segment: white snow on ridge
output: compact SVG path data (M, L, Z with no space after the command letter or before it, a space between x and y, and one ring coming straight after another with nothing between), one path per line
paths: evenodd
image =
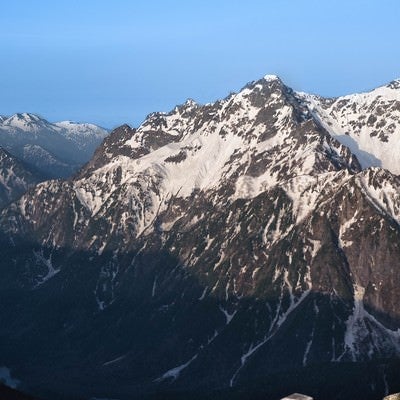
M399 187L392 184L391 182L384 180L379 187L375 187L369 183L365 176L359 176L356 180L356 184L360 187L363 192L373 205L381 211L383 211L389 215L400 225L400 202Z
M272 74L268 74L264 76L264 79L269 82L276 81L274 80L279 80L279 77L276 75Z
M250 163L250 153L256 155L281 145L289 145L293 140L290 135L293 108L283 103L271 122L278 133L261 142L257 139L267 128L263 122L254 123L258 114L263 107L252 105L249 96L255 91L261 90L258 83L253 90L247 87L237 94L229 97L221 102L221 106L209 120L194 130L190 123L190 119L182 117L178 109L173 113L161 115L165 124L162 129L174 137L179 130L180 139L152 151L136 160L135 173L149 173L153 169L162 179L163 190L168 193L179 193L179 197L188 197L194 189L205 190L218 186L224 179L228 179L236 166ZM276 176L267 168L264 173L256 177L245 174L238 176L235 198L253 198L263 191L274 186L277 182ZM126 141L125 145L135 148L141 147L146 134L154 128L147 120L137 131L134 136ZM309 154L299 154L304 168L303 173L307 173L306 169L311 170L314 162L312 149L310 145ZM279 101L277 94L273 93L266 102L271 105ZM181 159L175 162L173 158L179 155ZM180 119L180 126L176 125ZM274 80L279 78L268 77Z
M51 123L35 114L27 113L20 113L7 117L0 118L0 130L14 134L21 133L36 134L40 132L44 132L52 134L59 134L70 140L85 139L87 140L90 137L94 139L103 139L108 133L108 131L96 125L88 123L80 123L69 121L64 121L53 123Z
M400 88L389 86L380 87L369 92L344 96L328 101L320 97L303 93L297 93L298 97L307 103L309 110L327 131L338 141L349 148L357 157L362 167L367 168L373 166L386 168L395 174L400 174Z
M192 101L176 108L170 113L160 113L151 115L123 145L135 149L142 146L147 146L148 153L135 158L125 155L115 156L106 164L91 172L90 176L73 182L73 188L80 203L96 218L106 214L109 206L114 201L129 205L129 217L136 235L140 235L147 230L156 216L166 208L170 199L174 197L187 198L196 190L204 191L213 190L227 183L236 190L229 200L233 201L239 198L251 198L276 185L278 181L277 173L272 170L276 163L268 163L258 176L253 172L247 173L254 156L262 160L263 154L281 146L289 146L294 149L297 142L290 134L293 128L292 109L282 98L279 93L279 88L270 95L268 91L265 105L253 105L252 90L263 95L263 85L259 83L252 89L246 88L209 108L204 108L211 114L206 118L202 118L204 110L196 114L198 106ZM258 113L270 104L275 111L271 121L276 133L259 139L271 126L263 119L255 123ZM306 174L315 160L312 156L313 145L304 151L300 151L299 158ZM164 137L159 143L156 139L163 135L167 139L165 144ZM298 161L294 156L293 167ZM201 123L194 124L193 119L197 122L200 118ZM119 179L117 184L114 178L118 175ZM168 224L161 227L168 230Z
M361 148L360 134L356 130L349 132L342 126L351 109L356 120L361 115L365 107L371 107L375 100L384 101L383 96L397 101L398 90L386 87L367 94L349 96L330 101L306 94L296 94L301 103L292 100L293 93L278 85L268 83L280 79L274 75L266 75L264 79L248 85L241 91L211 105L202 107L190 100L168 113L154 113L135 132L133 136L115 144L134 149L146 145L146 152L122 152L83 178L72 182L76 197L93 218L104 217L113 224L111 229L123 229L130 224L130 234L139 235L148 232L158 214L166 209L170 200L175 197L188 198L197 190L216 193L216 189L228 186L231 191L227 201L252 198L279 185L290 198L292 205L291 211L298 224L317 207L316 202L326 184L332 185L338 169L324 173L314 168L321 160L326 161L324 152L316 132L309 138L305 129L304 138L298 137L304 121L294 118L298 111L304 111L306 104L314 116L331 135L357 155L364 167L384 163L377 156ZM73 132L82 132L78 126L93 128L92 124L76 124L70 121L64 121L52 125L61 130L70 126ZM342 158L343 146L333 140L334 144L325 143L333 157ZM122 218L114 208L114 204L126 205L127 212ZM386 142L368 133L369 139L378 141L381 151L385 152ZM286 234L277 227L270 241ZM400 158L400 139L393 147L396 157ZM400 216L396 204L390 205L392 214ZM340 101L348 98L354 105L344 107ZM397 135L398 125L394 124L394 132L387 143L392 144L391 139ZM169 230L173 220L160 226L165 230ZM395 120L397 114L395 109L390 112ZM370 189L371 197L379 197ZM379 205L386 200L381 198Z
M118 191L125 185L127 189L122 200L126 203L130 198L134 204L132 211L143 226L138 231L143 231L159 211L166 207L166 201L172 197L188 197L196 190L205 191L219 187L233 175L239 167L251 163L251 155L256 155L280 145L294 143L290 135L290 107L286 106L276 113L275 120L278 133L266 140L259 142L259 137L266 129L263 123L254 124L254 119L261 108L252 105L248 97L249 89L245 89L240 93L221 102L221 106L215 113L214 117L195 129L190 124L191 118L181 116L182 110L177 108L171 114L159 114L157 118L163 118L163 130L166 126L173 130L173 136L179 133L179 138L136 159L121 155L115 157L107 164L94 171L90 177L74 183L74 189L80 201L93 215L101 211L107 204L107 200L113 192ZM277 180L270 170L273 166L273 162L260 177L251 177L244 172L232 180L236 183L236 193L232 195L232 199L253 197L275 185ZM147 121L138 129L133 137L128 139L124 145L133 148L140 147L147 134L152 135L157 127L151 127L151 122ZM143 201L143 196L151 198L143 212L135 211ZM121 171L121 180L117 186L114 179L117 170ZM157 186L157 195L153 190L149 191L148 187ZM275 96L270 96L269 102L277 102ZM304 164L306 168L311 168L313 161ZM178 128L176 124L179 118L183 121ZM302 155L305 161L310 155ZM190 109L197 105L189 104ZM168 129L165 135L171 134ZM147 217L147 223L142 219Z
M74 136L72 135L79 136L88 137L88 136L92 137L96 137L103 138L109 133L104 129L96 125L88 123L79 123L71 121L60 121L53 124L58 127L66 130L66 135L69 136Z
M0 128L4 127L5 128L12 128L17 129L23 131L32 131L34 132L49 126L50 125L46 120L42 119L35 114L25 113L18 113L6 118L0 122Z
M130 204L138 234L145 232L153 219L166 207L167 201L173 197L187 198L196 190L204 191L213 190L231 180L235 191L229 200L254 198L259 194L280 184L293 202L293 211L298 223L313 210L322 186L333 178L336 173L319 174L320 180L312 174L318 159L316 148L318 141L312 140L299 145L291 132L295 129L292 106L281 96L280 89L262 92L266 83L258 81L212 106L202 108L191 100L167 113L155 113L150 116L123 145L134 149L147 145L147 154L133 158L121 155L112 158L109 163L94 171L89 178L74 182L74 189L79 200L93 215L105 213L114 194L119 197L119 201ZM358 141L361 136L349 135L341 120L335 119L333 106L340 103L340 99L325 102L318 97L305 94L297 94L298 98L306 104L314 116L331 135L357 155L363 166L380 165L382 161L362 147L366 142ZM373 98L389 93L388 99L397 99L398 90L383 88L371 94L347 96L352 101L357 98L357 105L360 109ZM275 154L273 159L254 172L254 168L248 172L253 159L258 157L261 161L264 153ZM281 180L281 171L296 171L297 176L286 181ZM257 119L259 112L266 109L271 110L271 120ZM254 97L258 97L266 94L265 104L253 102ZM383 153L385 143L367 133L372 141L378 140ZM280 79L272 74L263 78L268 82ZM273 134L261 137L270 128L274 129ZM117 171L121 178L117 185L114 181ZM340 158L340 151L330 145L330 150L335 151ZM283 150L287 156L278 153L280 146ZM165 135L161 142L156 138ZM356 109L354 118L360 116ZM62 121L63 126L71 123ZM146 200L146 207L141 206Z

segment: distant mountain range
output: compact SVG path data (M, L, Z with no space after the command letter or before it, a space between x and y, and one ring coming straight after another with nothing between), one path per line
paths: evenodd
M0 146L42 174L46 178L68 177L90 159L94 151L108 133L105 129L92 124L78 123L67 121L51 123L36 115L28 113L20 113L8 117L0 116Z
M65 398L160 399L277 399L292 392L303 392L322 400L379 399L386 393L400 391L400 83L399 79L370 92L330 99L293 91L276 76L267 75L224 99L203 106L190 100L166 113L153 113L136 129L123 124L104 139L88 162L70 179L41 182L16 201L4 207L0 215L0 321L0 365L6 365L25 390L48 400L61 393ZM70 140L62 124L53 124L64 144Z

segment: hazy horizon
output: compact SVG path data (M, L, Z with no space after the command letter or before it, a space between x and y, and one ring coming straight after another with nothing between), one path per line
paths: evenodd
M112 2L88 0L83 2L69 1L40 1L34 2L5 3L2 8L0 38L3 62L0 68L0 115L9 115L19 112L34 112L50 121L69 120L95 123L109 129L126 122L136 127L149 112L168 111L188 98L203 103L211 102L241 88L246 82L258 79L267 74L278 74L286 84L295 89L331 97L369 90L400 77L400 60L397 49L400 35L400 3L393 1L337 1L333 5L314 1L295 2L288 0L277 2L266 1L230 2L223 0L216 3L207 1L197 4L189 4L176 1L148 1L144 4L133 4L127 0Z

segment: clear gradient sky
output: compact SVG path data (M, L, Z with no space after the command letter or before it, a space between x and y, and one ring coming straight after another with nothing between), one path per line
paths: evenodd
M247 82L269 74L277 74L293 89L333 96L371 89L400 77L400 0L219 0L187 1L169 0L56 0L2 0L0 11L0 115L7 115L17 112L35 112L52 121L67 119L92 122L111 128L126 122L136 126L152 111L167 111L190 97L199 102L210 102L239 89Z

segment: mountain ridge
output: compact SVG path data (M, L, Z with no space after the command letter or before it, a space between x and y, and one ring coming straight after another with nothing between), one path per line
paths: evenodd
M18 113L8 117L3 117L0 121L0 144L11 153L40 171L46 176L56 178L69 176L91 157L95 149L109 132L93 124L84 124L67 121L52 123L37 115L29 113Z
M304 381L305 392L327 399L351 399L359 391L370 400L398 387L398 375L392 365L399 361L400 296L397 289L400 282L400 183L398 175L374 165L361 165L356 155L332 133L331 118L367 110L377 119L363 130L386 146L380 134L371 135L390 108L392 121L379 128L385 135L397 136L397 97L356 104L346 102L311 99L287 87L280 79L270 77L249 83L240 92L204 106L189 101L167 113L152 113L137 129L125 125L113 131L96 151L94 157L72 179L43 182L2 211L0 216L1 238L8 255L0 263L3 273L0 280L0 314L22 329L10 348L0 342L0 353L19 379L40 394L61 391L74 396L127 398L172 391L234 390L277 373L281 378L269 390L283 395L285 374L301 388L294 374L320 366L339 373L353 363L361 367L353 382L344 384L329 374L329 386L341 388L340 394L327 393L323 378L310 393L310 382ZM2 337L12 337L14 328L0 327ZM356 124L347 136L358 144L358 133ZM390 104L381 116L377 108ZM361 372L370 368L373 374L366 376ZM393 122L395 130L385 132Z

